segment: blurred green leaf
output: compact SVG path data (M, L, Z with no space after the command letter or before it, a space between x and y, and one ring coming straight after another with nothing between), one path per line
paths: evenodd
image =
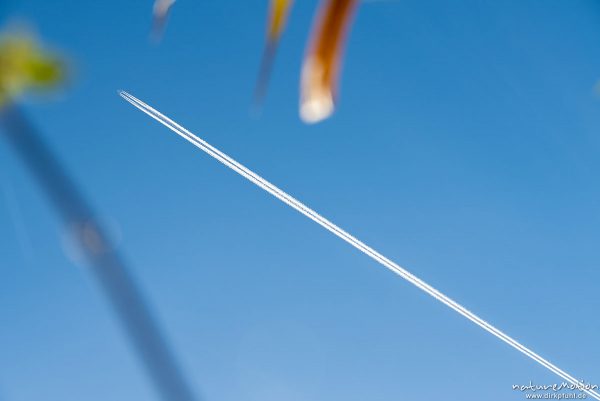
M43 49L32 37L24 34L0 35L0 107L31 90L52 90L64 82L66 77L65 64L59 56Z

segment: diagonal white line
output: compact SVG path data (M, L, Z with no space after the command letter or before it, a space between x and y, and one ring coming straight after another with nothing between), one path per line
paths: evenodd
M433 287L420 279L334 224L257 174L223 153L150 106L126 92L119 91L120 96L139 109L164 125L209 155L244 177L288 205L323 227L409 282L479 326L483 329L543 366L571 384L577 386L581 384L578 380L487 322ZM587 394L600 401L600 393L590 389L581 389Z

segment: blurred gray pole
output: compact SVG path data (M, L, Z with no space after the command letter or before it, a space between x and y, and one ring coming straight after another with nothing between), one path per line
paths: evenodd
M83 252L91 266L94 274L107 296L162 399L166 401L193 401L198 399L194 394L149 308L136 285L124 262L111 242L105 230L101 227L95 214L78 189L49 149L45 145L36 131L19 108L12 104L0 108L0 125L4 130L7 138L44 191L53 205L60 214L77 245Z

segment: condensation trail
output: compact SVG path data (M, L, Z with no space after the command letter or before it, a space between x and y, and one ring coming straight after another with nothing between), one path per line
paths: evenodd
M119 91L120 96L133 105L170 129L209 155L244 177L299 212L323 227L409 282L488 332L530 358L568 382L573 385L579 386L581 382L495 327L422 280L351 235L263 178L212 146L166 116L140 100L126 92ZM594 390L581 389L596 400L600 400L600 394Z

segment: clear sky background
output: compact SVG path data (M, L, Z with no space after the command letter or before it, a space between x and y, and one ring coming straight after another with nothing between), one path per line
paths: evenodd
M51 102L28 99L24 107L109 224L195 386L207 401L522 400L511 388L513 384L561 382L553 375L181 140L116 96L118 88L130 91L290 193L576 377L600 384L600 293L600 98L593 90L600 77L600 3L594 0L389 0L361 5L347 47L339 107L333 118L315 126L304 125L298 118L298 80L301 61L317 1L297 1L279 52L262 118L251 117L249 110L264 37L267 1L179 0L174 6L163 43L156 47L148 41L151 1L1 0L1 24L20 18L30 22L47 42L71 57L75 74L70 86ZM0 397L4 401L101 401L155 400L154 392L88 268L67 257L61 223L6 142L0 141Z

